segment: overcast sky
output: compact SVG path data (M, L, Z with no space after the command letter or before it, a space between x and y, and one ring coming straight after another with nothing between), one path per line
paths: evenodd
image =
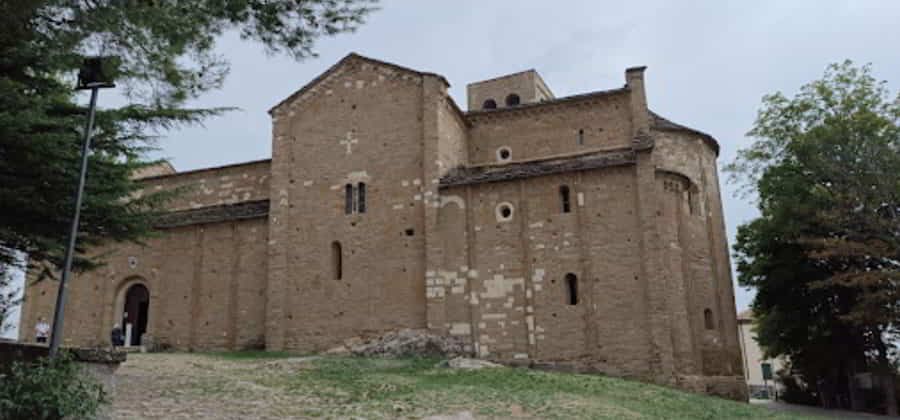
M267 110L350 52L444 75L452 85L450 91L456 102L465 108L465 84L530 68L537 69L557 97L624 85L624 68L645 64L648 101L651 109L672 120L711 134L721 143L720 167L732 160L737 150L750 142L745 135L753 122L763 94L779 91L792 95L802 84L820 77L827 64L848 59L861 63L872 62L877 78L888 80L895 91L900 84L900 0L878 0L660 1L446 1L384 0L381 7L357 33L321 40L316 48L321 57L298 63L284 56L267 56L259 45L228 35L220 41L220 51L233 65L224 88L194 101L193 106L239 106L241 110L206 122L205 126L168 133L160 144L160 156L169 158L179 171L271 157L271 128ZM753 203L734 196L734 187L721 175L728 234L732 240L737 226L756 216ZM752 299L752 293L736 287L737 309L745 309ZM99 103L118 103L105 90Z

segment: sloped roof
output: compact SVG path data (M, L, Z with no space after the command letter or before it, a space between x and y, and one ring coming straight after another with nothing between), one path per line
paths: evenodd
M353 51L318 76L302 87L269 109L270 115L276 109L286 103L290 102L326 78L331 74L344 65L354 60L361 60L372 64L389 67L396 70L414 74L420 76L433 76L439 78L447 87L451 86L444 76L435 73L419 71L392 63L360 55Z
M504 164L496 164L468 167L460 167L452 170L446 175L440 179L439 187L444 188L448 187L504 181L541 176L545 175L633 164L637 161L635 151L629 150L598 152L591 152L582 154L556 157Z
M267 216L269 211L269 199L243 202L231 204L225 204L171 212L162 215L154 222L154 227L161 229L178 227L199 224L217 223L218 222L259 218Z
M650 110L651 126L653 129L667 131L679 131L697 135L701 137L713 149L717 156L720 150L718 142L710 135L701 131L673 122Z
M203 172L208 172L231 168L242 166L249 166L264 163L271 162L271 158L270 158L234 163L211 167L207 167L177 172L165 173L150 176L146 176L139 179L139 181L151 181L163 178L176 177Z

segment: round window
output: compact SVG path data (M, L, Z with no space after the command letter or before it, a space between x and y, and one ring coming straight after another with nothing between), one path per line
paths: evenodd
M498 149L497 150L497 160L503 162L511 160L512 155L511 150L509 147L502 147Z
M496 210L496 217L499 222L508 221L512 219L514 213L514 209L511 203L505 202L497 205Z

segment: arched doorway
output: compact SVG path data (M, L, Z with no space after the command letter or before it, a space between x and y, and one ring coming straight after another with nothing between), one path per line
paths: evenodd
M149 304L149 290L143 284L137 283L129 287L125 294L124 305L122 315L122 323L123 333L127 332L127 325L131 324L131 329L130 342L126 343L133 346L137 346L141 344L141 338L147 329Z

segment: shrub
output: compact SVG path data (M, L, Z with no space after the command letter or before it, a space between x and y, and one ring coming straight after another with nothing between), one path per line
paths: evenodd
M0 420L18 420L22 419L47 420L56 420L64 418L91 419L95 417L100 405L107 402L105 393L102 386L81 372L81 367L69 356L64 354L55 359L43 358L33 362L13 362L0 378Z
M808 387L795 376L787 374L781 374L781 371L779 375L779 380L784 386L784 390L781 396L781 399L788 403L815 406L821 404L815 392Z

